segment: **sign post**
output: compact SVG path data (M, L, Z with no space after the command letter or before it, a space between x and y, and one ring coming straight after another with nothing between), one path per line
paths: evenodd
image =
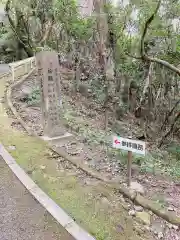
M127 184L129 188L131 184L131 177L132 163L132 151L128 151L128 155L127 170Z
M114 136L113 139L113 148L120 149L127 151L128 151L127 171L127 184L130 188L131 182L131 178L132 160L132 154L133 152L138 154L145 155L145 142L137 140L133 140L129 138L123 138L118 136Z

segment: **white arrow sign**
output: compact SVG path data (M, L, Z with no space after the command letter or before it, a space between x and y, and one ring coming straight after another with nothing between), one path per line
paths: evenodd
M137 140L128 139L117 136L114 136L113 139L113 148L121 149L124 150L129 151L140 154L145 155L145 142Z

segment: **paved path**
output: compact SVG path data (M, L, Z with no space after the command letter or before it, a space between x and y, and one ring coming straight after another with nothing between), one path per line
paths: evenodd
M2 74L10 71L9 65L7 64L0 64L0 74Z
M10 170L0 155L0 240L63 240L74 240L74 238L70 236L68 232L61 227L52 217L29 193Z

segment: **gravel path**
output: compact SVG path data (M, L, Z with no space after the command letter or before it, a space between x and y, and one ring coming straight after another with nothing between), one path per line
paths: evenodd
M13 174L4 161L0 155L0 240L61 240L74 240L74 238L69 235L66 230L61 227L52 217L29 193L25 188Z

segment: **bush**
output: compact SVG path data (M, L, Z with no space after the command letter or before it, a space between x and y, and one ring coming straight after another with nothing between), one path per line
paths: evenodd
M36 105L40 103L40 90L37 86L36 89L35 87L29 95L28 94L27 101L28 105Z

